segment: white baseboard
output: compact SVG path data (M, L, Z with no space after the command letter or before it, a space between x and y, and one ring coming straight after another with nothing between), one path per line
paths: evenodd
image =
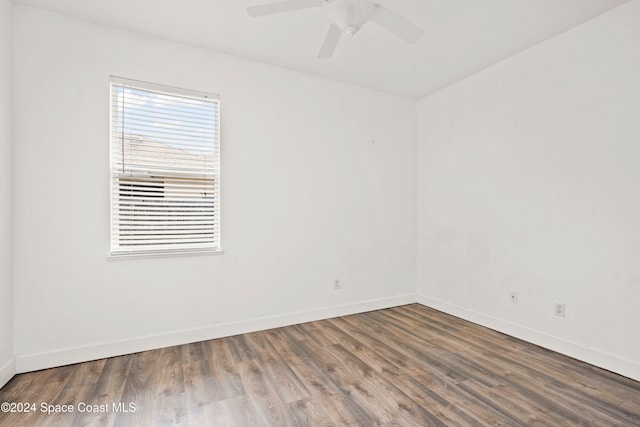
M416 303L416 294L405 294L392 297L378 299L320 309L292 312L280 315L266 316L242 321L214 324L201 327L173 331L165 333L138 337L130 339L108 342L55 350L50 352L16 355L16 363L14 367L20 373L33 371L143 351L230 336L302 323L408 304Z
M249 320L214 324L196 328L186 329L110 342L106 342L33 354L20 354L0 367L0 387L10 380L15 374L138 352L235 335L358 313L409 304L418 303L560 353L636 380L640 382L640 364L551 335L478 312L425 296L413 294L404 294L398 296L378 299L314 310L308 310L255 318Z
M472 322L540 346L622 375L640 382L640 364L588 347L532 329L496 318L442 301L418 294L418 303Z
M16 374L16 358L12 358L9 360L0 367L0 389Z

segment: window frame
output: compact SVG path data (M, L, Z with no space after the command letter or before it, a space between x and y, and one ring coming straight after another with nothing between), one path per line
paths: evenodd
M111 75L109 81L109 207L110 211L109 218L109 252L108 259L118 259L193 255L222 254L221 223L222 210L221 205L221 165L220 96L217 94L120 77ZM214 118L216 125L214 129L213 151L214 165L208 166L212 169L214 198L213 227L214 241L199 247L178 244L173 248L123 248L114 237L119 229L116 217L120 210L118 206L119 198L115 196L116 168L114 161L114 140L115 119L114 90L120 87L129 87L158 94L212 102L216 104ZM151 180L154 176L167 181L182 179L193 179L186 177L180 177L180 173L163 175L152 168L147 171ZM141 174L140 180L147 180ZM205 186L208 178L203 178ZM134 174L130 178L135 179Z

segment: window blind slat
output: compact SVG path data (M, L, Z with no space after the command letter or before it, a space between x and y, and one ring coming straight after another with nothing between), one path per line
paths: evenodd
M115 146L113 148L116 154L130 155L134 152L183 155L192 158L194 155L203 158L207 158L211 157L212 161L217 155L217 153L208 147L202 146L202 144L191 144L174 140L165 140L163 146L159 149L153 146L147 141L143 146L141 142L133 140L134 141L127 141L126 149L123 150L121 145Z
M184 205L177 207L172 206L168 209L162 206L158 206L150 204L136 204L122 203L118 206L122 216L131 211L136 212L143 210L147 212L156 212L161 213L166 212L170 213L174 212L177 214L185 212L191 212L197 209L201 211L213 211L216 205L212 204L205 206L193 205Z
M125 99L125 103L116 104L111 108L112 113L121 113L124 108L128 108L127 114L130 116L145 117L161 117L166 119L177 118L182 118L186 117L190 122L201 123L211 123L218 124L217 117L211 118L209 113L204 116L197 114L184 114L178 111L174 111L169 109L154 111L152 109L138 110L132 110L136 106L127 103Z
M171 238L161 238L155 239L144 236L135 236L129 240L123 239L124 243L131 243L131 245L136 245L165 244L169 243L180 244L200 243L211 242L214 240L215 236L207 236L195 237L191 239L181 238L169 239Z

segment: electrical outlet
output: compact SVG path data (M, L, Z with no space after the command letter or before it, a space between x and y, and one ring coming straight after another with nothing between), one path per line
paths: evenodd
M335 279L334 282L334 289L336 290L341 289L341 283L339 279Z
M509 297L511 303L517 304L518 301L517 292L510 292Z
M555 303L554 306L554 312L556 316L565 317L565 304Z

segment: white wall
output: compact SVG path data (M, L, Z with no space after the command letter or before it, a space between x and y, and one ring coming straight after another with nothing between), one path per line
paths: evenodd
M418 293L421 302L640 380L640 262L640 19L640 2L630 2L600 17L418 102ZM553 316L554 302L566 303L566 318ZM507 298L510 291L518 292L518 304L511 304Z
M416 228L415 191L415 101L396 97L164 41L130 34L16 5L15 36L15 312L15 348L19 372L98 357L415 301L415 250ZM222 209L223 255L109 261L108 101L109 75L114 75L221 94L223 154ZM342 290L333 290L334 277L342 280Z
M12 166L13 82L13 36L12 13L13 7L10 0L0 0L0 388L15 374L15 363L13 347L13 294L12 255L13 249L12 216L13 207L12 196Z

